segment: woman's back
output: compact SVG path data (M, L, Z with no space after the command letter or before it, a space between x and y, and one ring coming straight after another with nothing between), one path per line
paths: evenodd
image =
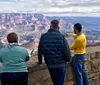
M30 60L29 59L28 53L26 49L26 48L20 46L16 44L11 44L1 50L0 53L0 60L2 63L1 73L4 72L28 72L27 67L26 61Z
M1 49L0 52L0 62L2 63L1 74L0 72L1 81L2 85L28 85L28 73L26 61L30 60L29 59L29 56L27 51L26 48L22 47L18 45L18 35L16 33L12 32L13 33L9 33L7 36L7 39L8 43L9 43L7 47Z

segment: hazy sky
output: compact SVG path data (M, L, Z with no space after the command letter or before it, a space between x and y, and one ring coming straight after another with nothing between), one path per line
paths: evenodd
M37 12L41 12L44 13L42 12L51 13L66 13L64 14L68 13L83 14L88 14L92 13L90 14L100 15L100 0L0 0L0 12L9 12L7 11L12 12L12 11L15 12L20 11L24 12L29 11Z

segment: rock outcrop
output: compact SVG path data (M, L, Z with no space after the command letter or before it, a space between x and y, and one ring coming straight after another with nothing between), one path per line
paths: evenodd
M97 47L91 47L93 48L88 48L87 50L86 59L87 57L86 61L87 60L85 65L87 70L89 79L90 81L90 85L100 85L100 51L97 50L98 49L95 49L96 48ZM52 85L52 81L51 81L49 73L45 65L46 64L44 64L40 66L36 64L32 64L34 65L29 65L29 85ZM65 85L75 85L75 81L74 79L72 66L73 65L69 64L67 65L67 69L65 81ZM96 50L95 51L93 50L92 49Z

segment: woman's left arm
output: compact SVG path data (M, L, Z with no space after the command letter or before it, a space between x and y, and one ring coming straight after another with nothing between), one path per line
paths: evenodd
M30 57L29 56L28 51L26 49L26 53L25 57L26 57L25 61L28 61Z
M0 60L1 64L3 61L2 60L2 56L0 52Z

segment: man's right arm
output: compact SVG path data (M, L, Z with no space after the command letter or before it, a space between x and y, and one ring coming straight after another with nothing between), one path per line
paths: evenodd
M71 54L69 46L66 39L65 38L64 36L63 40L64 44L63 42L64 46L64 52L66 61L69 62L71 59Z
M41 64L42 64L42 40L43 34L40 39L40 41L38 47L38 63Z
M68 33L67 35L66 33L66 36L76 38L78 36L75 34Z

